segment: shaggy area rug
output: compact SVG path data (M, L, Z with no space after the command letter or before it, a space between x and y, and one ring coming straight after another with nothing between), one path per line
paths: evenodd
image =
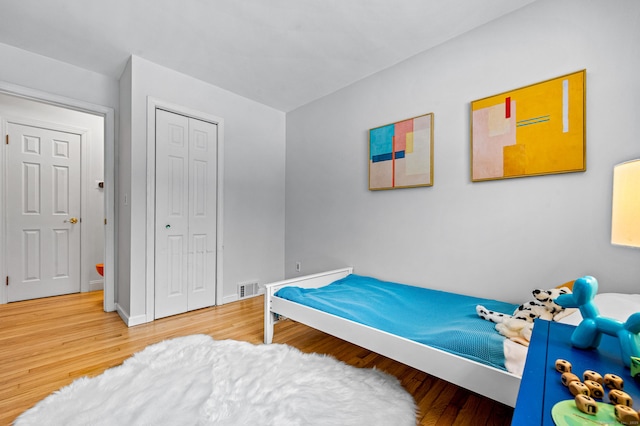
M52 394L17 418L15 425L281 425L415 425L415 403L396 378L378 370L356 368L329 357L316 354L305 354L287 345L259 345L229 340L217 341L206 335L192 335L168 340L152 345L137 353L120 365L92 378L81 378Z

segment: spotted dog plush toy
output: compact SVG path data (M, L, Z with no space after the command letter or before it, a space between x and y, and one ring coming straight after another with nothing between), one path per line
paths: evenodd
M481 305L476 305L476 313L483 319L496 323L495 329L501 334L528 347L534 320L540 318L551 321L557 321L575 311L575 309L567 309L555 303L555 299L563 294L570 294L571 290L567 287L561 287L548 290L537 289L532 292L534 299L522 304L516 308L512 314L501 313L489 310Z

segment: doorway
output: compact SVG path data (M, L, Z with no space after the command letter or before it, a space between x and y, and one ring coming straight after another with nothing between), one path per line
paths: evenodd
M82 165L79 172L80 190L80 208L75 213L72 198L58 198L57 212L52 215L61 222L42 234L51 241L52 232L57 245L55 250L45 248L40 240L40 259L30 257L31 273L36 264L48 257L57 265L53 275L60 281L68 280L67 276L80 283L64 289L60 293L104 289L104 311L115 311L114 254L115 239L113 230L115 225L114 208L114 113L112 109L0 82L0 133L4 136L9 134L13 125L26 125L32 129L45 129L62 132L52 139L57 151L54 156L64 157L67 149L76 143L64 142L64 135L75 135L80 137L80 161ZM5 149L0 151L0 173L5 183L0 189L0 223L4 224L0 232L0 275L5 275L12 281L8 271L15 272L13 256L16 238L30 237L33 244L37 233L22 232L22 237L11 236L7 226L10 221L8 212L9 203L15 203L13 188L8 186L8 159L13 164L12 154L5 142ZM47 165L55 169L57 174L56 188L51 178L42 179L44 186L39 192L41 202L55 190L61 191L67 177L67 165ZM15 299L5 285L0 291L0 304ZM66 250L67 246L74 246L70 239L80 234L80 243L77 249ZM97 273L96 263L104 263L104 278ZM69 217L60 217L69 202ZM20 299L52 295L46 293L27 296ZM34 162L28 162L31 172L37 169ZM88 121L76 121L79 116L85 117ZM77 271L78 279L73 278L73 270ZM40 266L40 273L44 272L46 267ZM28 229L38 229L30 225ZM77 260L79 267L73 265Z

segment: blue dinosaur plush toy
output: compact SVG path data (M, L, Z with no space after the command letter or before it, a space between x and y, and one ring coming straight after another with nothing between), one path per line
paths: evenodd
M566 308L578 308L583 318L582 322L578 325L571 338L573 346L583 349L589 349L596 348L599 344L603 333L618 338L623 362L629 368L631 361L631 357L640 357L640 312L630 315L624 323L615 319L600 316L599 311L593 300L598 291L598 284L596 278L589 276L585 276L574 281L573 292L569 294L564 294L555 299L556 303Z

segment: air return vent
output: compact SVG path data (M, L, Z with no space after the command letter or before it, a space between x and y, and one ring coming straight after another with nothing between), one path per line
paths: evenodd
M259 291L259 287L258 282L247 282L238 284L238 295L239 299L242 299L258 295Z

